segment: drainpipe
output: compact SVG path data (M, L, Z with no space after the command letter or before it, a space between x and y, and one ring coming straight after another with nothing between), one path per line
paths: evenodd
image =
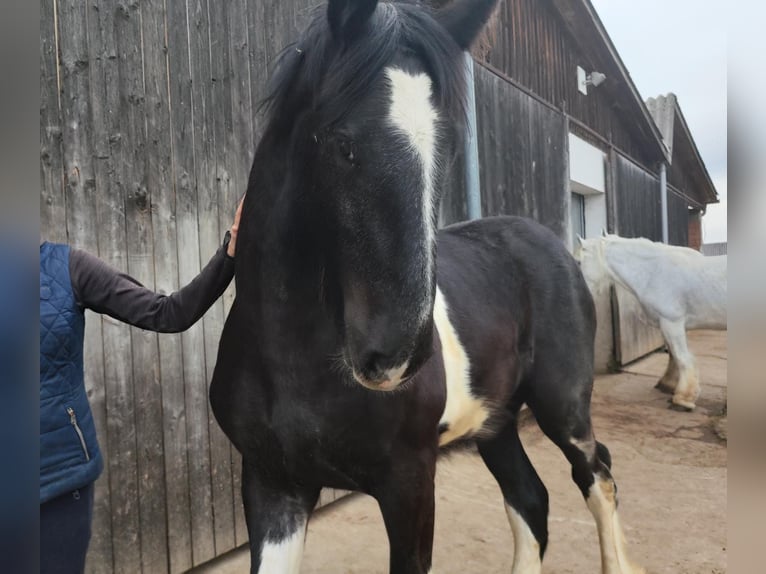
M482 217L481 208L481 199L477 135L476 108L474 78L474 62L470 53L465 51L464 56L466 60L467 106L467 122L465 140L465 176L467 215L469 219L477 219Z
M667 166L665 162L662 162L660 166L660 182L661 204L662 237L663 243L668 244L669 242L668 225L668 212L667 189Z

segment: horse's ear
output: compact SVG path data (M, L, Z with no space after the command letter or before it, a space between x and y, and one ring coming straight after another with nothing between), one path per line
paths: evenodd
M607 232L605 228L602 228L602 237L607 237Z
M435 17L450 34L462 50L468 50L479 35L492 14L499 0L456 0L449 5L436 13Z
M581 248L583 247L584 239L578 234L576 234L576 238L578 243Z
M379 0L329 0L327 10L327 16L331 32L334 38L338 41L344 44L348 44L354 40L361 31L366 23L374 12Z

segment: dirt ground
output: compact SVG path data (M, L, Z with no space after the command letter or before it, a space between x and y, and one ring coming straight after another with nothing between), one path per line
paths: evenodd
M703 392L694 413L677 412L668 408L668 397L652 388L666 367L667 355L658 352L632 365L624 373L597 377L592 408L597 439L609 446L613 461L613 473L619 487L620 512L632 559L653 574L720 574L726 571L726 521L727 459L724 413L727 378L726 332L691 332L690 346L698 358ZM433 573L441 574L492 574L509 572L513 554L513 542L498 487L476 453L467 452L449 456L438 465L436 500L436 524ZM522 431L523 444L550 494L549 544L543 565L545 574L596 573L601 569L595 524L571 478L569 464L531 420ZM367 496L353 495L318 511L310 521L301 574L387 574L388 543L377 504ZM238 550L200 571L210 574L231 574L249 571L249 553Z

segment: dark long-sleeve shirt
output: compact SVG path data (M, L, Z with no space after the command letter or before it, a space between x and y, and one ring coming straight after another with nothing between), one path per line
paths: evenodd
M145 287L135 279L115 269L96 257L82 250L71 249L69 265L71 282L76 302L82 308L105 314L128 324L148 330L167 333L184 331L197 321L221 295L234 276L234 259L226 254L228 234L225 241L201 272L187 285L169 295L159 294Z

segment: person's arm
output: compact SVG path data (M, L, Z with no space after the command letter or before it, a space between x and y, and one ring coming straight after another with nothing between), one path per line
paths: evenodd
M80 307L108 315L126 323L145 329L160 332L178 332L186 330L198 320L221 295L234 276L234 251L241 207L240 203L234 224L227 234L223 244L204 268L189 284L169 295L159 294L145 287L132 277L113 268L98 258L84 251L72 249L70 253L70 275L75 298Z

